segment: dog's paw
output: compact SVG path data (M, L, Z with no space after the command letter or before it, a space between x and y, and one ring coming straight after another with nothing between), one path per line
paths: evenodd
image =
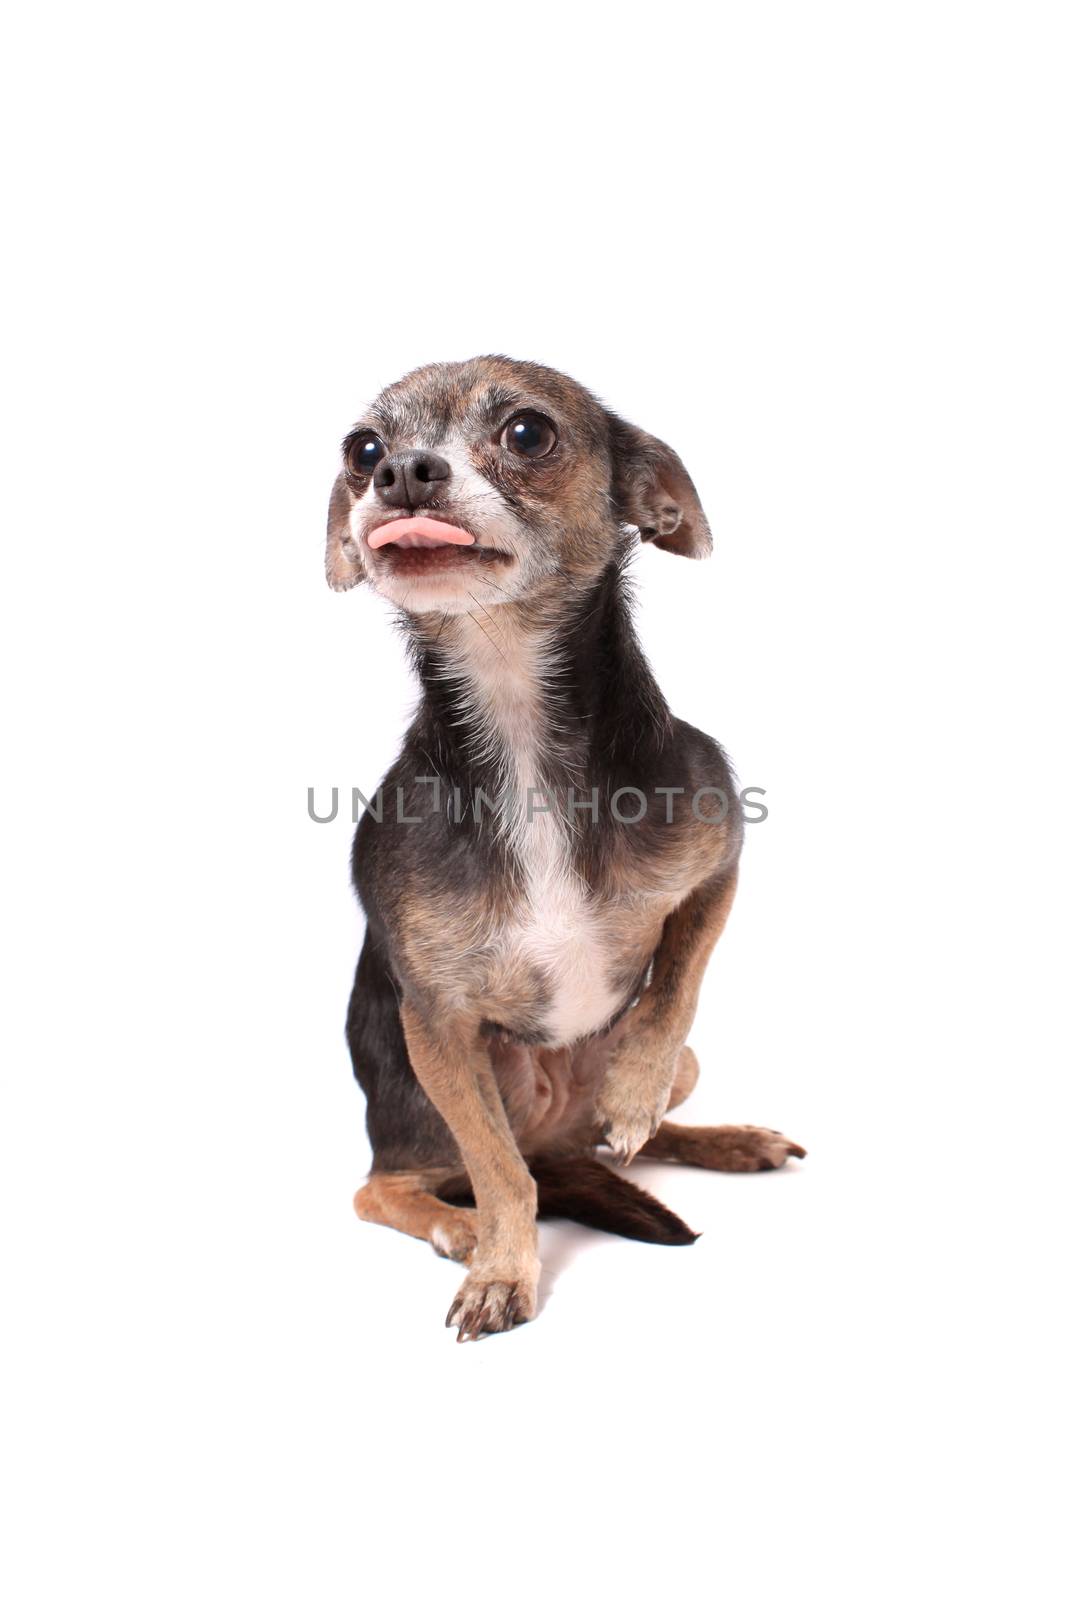
M435 1222L430 1235L430 1243L437 1254L446 1259L465 1264L472 1260L478 1241L476 1213L472 1210L468 1216L461 1212L455 1217L449 1217L447 1221Z
M608 1073L595 1108L595 1114L601 1137L622 1165L628 1165L654 1135L667 1111L670 1092L670 1082L660 1091L656 1090L654 1076L644 1075L635 1081L634 1076Z
M802 1160L806 1155L806 1150L777 1131L749 1125L741 1125L731 1130L730 1153L734 1163L732 1170L741 1172L770 1170L782 1167L791 1156Z
M458 1343L474 1340L486 1335L509 1330L532 1319L536 1311L536 1278L522 1278L515 1280L484 1278L471 1272L465 1280L453 1302L446 1319L446 1327L456 1327Z
M775 1130L749 1125L713 1127L706 1130L692 1130L696 1137L685 1158L696 1164L720 1171L740 1173L764 1171L781 1168L790 1157L804 1159L806 1150Z

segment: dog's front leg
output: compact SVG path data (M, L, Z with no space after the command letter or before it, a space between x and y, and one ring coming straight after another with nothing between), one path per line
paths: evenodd
M506 1116L485 1043L475 1023L456 1019L439 1020L406 1001L400 1010L410 1060L418 1080L454 1135L472 1184L478 1213L478 1242L471 1268L449 1312L445 1325L457 1327L460 1341L508 1329L534 1317L540 1265L537 1258L536 1185L519 1151Z
M657 1131L667 1110L681 1052L694 1019L703 971L727 918L736 888L736 867L727 873L701 885L666 919L653 962L649 985L617 1026L618 1039L598 1097L596 1115L602 1138L626 1165Z

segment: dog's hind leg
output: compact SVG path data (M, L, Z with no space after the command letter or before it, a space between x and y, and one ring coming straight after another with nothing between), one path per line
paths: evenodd
M776 1131L748 1125L691 1127L664 1121L655 1134L638 1152L639 1157L685 1164L723 1172L753 1172L781 1167L791 1157L804 1158L805 1150Z
M354 1208L361 1219L381 1224L430 1242L438 1254L458 1262L469 1262L477 1245L477 1215L474 1209L452 1205L438 1198L433 1190L437 1183L445 1180L450 1174L434 1171L374 1173L354 1197Z
M669 1112L686 1100L694 1090L699 1077L699 1064L693 1050L688 1046L684 1046L679 1054L674 1079L667 1106Z
M805 1150L776 1131L747 1125L693 1127L664 1121L654 1136L637 1152L639 1157L696 1166L723 1172L750 1172L781 1167L790 1156L804 1158ZM694 1089L699 1076L699 1066L693 1050L687 1045L680 1052L667 1109L672 1110L686 1100Z

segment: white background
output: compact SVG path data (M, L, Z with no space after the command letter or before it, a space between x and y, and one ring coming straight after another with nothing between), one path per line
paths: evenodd
M13 25L0 95L8 160L4 547L6 1028L3 1128L5 1590L13 1596L315 1596L690 1592L831 1597L1056 1594L1051 1518L1059 1499L1057 1202L1062 1210L1062 714L1057 677L1062 614L1064 368L1063 53L1056 7L1021 4L559 6L38 6ZM643 636L674 708L724 741L744 782L767 788L770 820L750 830L737 909L708 976L694 1038L704 1073L687 1119L769 1122L810 1147L805 1165L751 1180L649 1167L646 1181L704 1235L692 1250L658 1250L557 1224L543 1227L545 1305L526 1329L460 1349L442 1323L460 1272L414 1241L355 1221L349 1202L369 1159L342 1030L360 923L347 883L348 828L307 820L306 787L377 783L414 698L397 637L373 595L329 593L321 576L326 502L341 437L369 395L414 364L496 350L560 366L681 451L705 499L718 552L700 568L648 550L639 561Z

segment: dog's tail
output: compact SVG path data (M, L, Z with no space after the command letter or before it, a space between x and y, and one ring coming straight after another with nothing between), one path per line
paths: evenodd
M574 1220L583 1225L637 1240L668 1245L692 1244L698 1235L655 1197L592 1156L533 1157L529 1166L538 1188L538 1217Z
M528 1165L538 1187L538 1218L572 1220L595 1229L646 1242L671 1245L692 1244L699 1235L651 1194L621 1176L614 1169L590 1155L532 1156ZM447 1181L434 1191L440 1198L458 1205L473 1205L474 1197L465 1174Z

